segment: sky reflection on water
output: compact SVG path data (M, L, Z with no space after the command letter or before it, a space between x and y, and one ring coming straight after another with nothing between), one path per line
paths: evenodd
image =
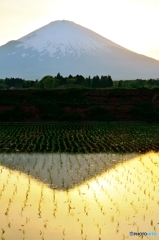
M159 214L159 179L158 175L159 169L159 154L153 152L143 155L131 154L127 155L89 154L74 155L68 154L0 154L0 228L3 229L0 233L1 239L10 240L25 239L29 240L36 239L60 240L89 239L93 240L100 239L130 239L129 232L132 231L140 232L151 231L159 233L159 222L158 218ZM141 239L141 237L133 237L133 239ZM154 237L150 237L147 239L154 239Z

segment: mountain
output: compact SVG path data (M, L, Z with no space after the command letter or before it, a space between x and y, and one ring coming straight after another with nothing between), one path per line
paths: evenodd
M55 76L59 72L62 76L75 75L91 76L100 75L111 75L113 80L143 78L141 79L159 78L159 61L131 51L105 38L90 30L70 21L62 20L64 21L55 21L34 31L20 39L11 41L0 47L0 78L13 77L18 77L26 79L40 79L46 75L51 75Z

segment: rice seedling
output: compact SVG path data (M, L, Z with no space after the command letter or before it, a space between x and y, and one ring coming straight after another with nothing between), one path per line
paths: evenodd
M23 131L22 126L14 125L12 126L6 125L4 129L4 125L0 126L0 130L2 133L0 151L6 151L5 147L10 146L7 152L11 152L18 149L19 153L22 149L26 149L26 145L28 147L28 151L50 151L50 149L57 149L57 151L65 152L67 146L71 151L75 151L79 152L83 150L89 152L91 148L97 152L103 152L103 150L107 152L109 150L117 152L121 149L121 152L128 152L126 151L137 152L135 151L141 152L149 150L158 150L158 146L156 143L158 140L158 125L154 126L148 125L138 125L134 126L133 131L131 126L125 125L124 127L114 126L111 124L103 124L99 123L94 125L86 123L82 125L78 124L74 124L71 128L72 135L70 132L70 128L69 124L62 125L58 124L51 124L47 125L43 124L23 126ZM40 128L40 134L37 138L37 128ZM154 140L152 142L152 136ZM131 145L128 144L131 142ZM21 147L24 145L25 147Z
M2 231L2 236L5 232L5 231L2 227L1 229Z
M159 204L158 197L158 155L152 152L146 155L132 154L118 154L119 148L119 143L124 141L123 136L131 141L133 149L136 147L140 138L136 138L137 131L134 127L133 137L133 142L126 132L131 130L122 128L117 135L117 128L112 126L108 130L108 126L98 124L94 126L87 124L81 128L80 124L74 125L71 130L75 132L71 133L69 125L65 124L62 129L60 125L56 125L51 124L43 126L37 124L23 129L18 136L19 138L23 137L21 143L24 144L24 137L28 142L31 141L30 149L39 149L41 141L41 151L53 148L60 153L43 154L38 153L34 154L25 153L9 154L0 154L0 206L3 206L0 226L5 232L1 234L1 238L17 240L18 239L50 239L51 235L58 239L72 240L75 239L104 239L108 240L113 239L128 239L129 230L136 231L137 226L140 230L142 226L146 229L152 227L152 230L158 231L159 227L157 224L158 208ZM3 133L10 136L8 140L12 139L13 132L17 136L17 126L5 129L0 127ZM102 153L101 149L104 142L106 152L110 144L115 153ZM40 129L44 137L40 135L38 139L34 142L34 129ZM97 149L97 154L84 153L86 150L91 149L91 146ZM91 140L84 151L84 143L90 134ZM11 236L12 229L21 229L21 231L15 231L15 236ZM128 149L129 145L122 145L122 150ZM73 153L64 152L67 146ZM31 228L36 220L37 228ZM18 143L13 149L20 149ZM82 152L79 154L74 154L74 150ZM17 221L13 221L16 211ZM28 133L31 132L32 136L29 140ZM147 137L144 133L142 141ZM101 144L96 144L101 138ZM92 145L92 141L96 141L95 145ZM138 127L138 132L141 133L140 129ZM97 136L102 133L102 137ZM23 229L20 223L24 225ZM46 138L49 140L45 143ZM62 137L65 133L66 137ZM138 146L138 150L142 150ZM113 233L110 229L114 229ZM2 151L1 144L0 151ZM74 225L72 228L72 221Z

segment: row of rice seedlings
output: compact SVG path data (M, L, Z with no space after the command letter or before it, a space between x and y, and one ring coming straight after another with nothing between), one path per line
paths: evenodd
M31 184L31 180L29 175L28 180L28 184L26 193L25 198L23 205L21 209L21 217L24 210L27 206L27 204L30 192Z
M120 127L122 126L114 126L110 124L99 124L92 124L79 125L81 124L71 125L68 124L64 125L56 124L44 125L46 124L20 126L16 125L10 126L0 126L1 133L0 140L0 151L4 151L8 152L13 151L20 151L37 152L46 151L73 152L91 152L112 151L119 152L134 151L134 150L143 152L150 148L156 150L158 149L158 134L159 130L156 125L155 132L153 126L149 126L149 128L137 126L136 125L132 130L131 126ZM40 130L40 135L37 136L37 134ZM131 145L129 144L131 141Z

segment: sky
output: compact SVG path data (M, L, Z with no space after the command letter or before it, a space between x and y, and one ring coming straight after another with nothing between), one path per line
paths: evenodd
M159 60L159 26L158 28L159 20L159 0L0 0L0 46L11 40L15 40L53 21L60 20L69 20L87 28L124 47L133 51Z

